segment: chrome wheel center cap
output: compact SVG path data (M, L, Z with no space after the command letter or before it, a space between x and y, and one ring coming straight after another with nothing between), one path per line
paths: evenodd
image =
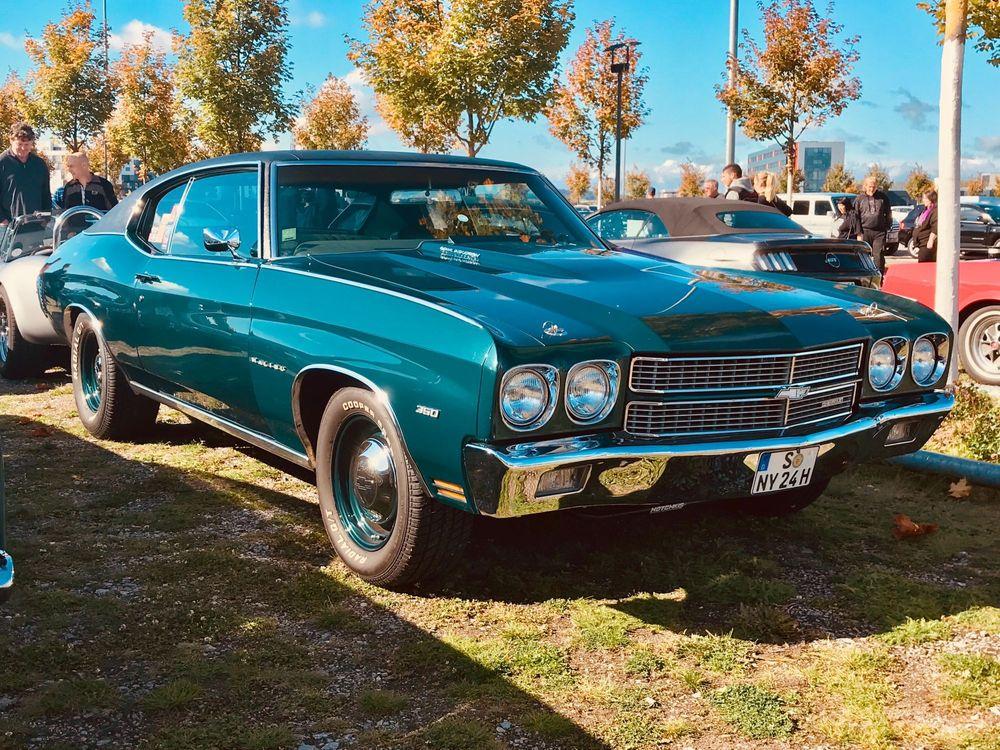
M392 517L396 501L395 469L391 451L386 443L378 436L365 439L358 448L351 469L351 481L362 512L368 520L378 524Z

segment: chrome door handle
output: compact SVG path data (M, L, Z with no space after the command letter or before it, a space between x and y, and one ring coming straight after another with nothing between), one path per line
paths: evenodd
M141 273L135 274L135 281L141 283L151 284L160 282L161 281L160 277L153 275Z

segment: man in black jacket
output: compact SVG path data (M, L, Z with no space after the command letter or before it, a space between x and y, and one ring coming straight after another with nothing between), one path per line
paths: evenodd
M861 233L856 238L866 242L871 246L873 257L883 275L885 271L885 260L884 255L886 235L891 227L891 208L888 196L883 192L877 189L875 177L870 176L865 178L862 184L862 192L856 197L854 205L861 227Z
M62 207L67 209L75 206L84 205L92 206L103 212L107 211L118 203L112 183L106 179L93 173L90 168L89 160L86 154L82 152L68 154L65 161L67 169L73 177L65 184L62 199Z
M33 152L36 138L33 129L26 123L20 122L12 127L10 135L10 148L0 156L0 226L5 226L18 216L38 211L51 212L52 206L48 167L40 157Z

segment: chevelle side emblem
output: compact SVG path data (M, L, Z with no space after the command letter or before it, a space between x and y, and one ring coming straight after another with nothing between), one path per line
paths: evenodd
M250 362L257 365L281 372L284 372L288 369L282 365L262 360L254 356L250 356Z
M810 390L810 386L792 386L781 388L775 397L779 399L798 400L803 398L809 394Z

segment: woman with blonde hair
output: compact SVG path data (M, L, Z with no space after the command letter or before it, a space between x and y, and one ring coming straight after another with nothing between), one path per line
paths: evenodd
M792 212L788 205L778 196L778 179L775 173L767 171L758 172L754 177L754 189L758 196L758 203L770 206L777 209L787 216L791 215Z

